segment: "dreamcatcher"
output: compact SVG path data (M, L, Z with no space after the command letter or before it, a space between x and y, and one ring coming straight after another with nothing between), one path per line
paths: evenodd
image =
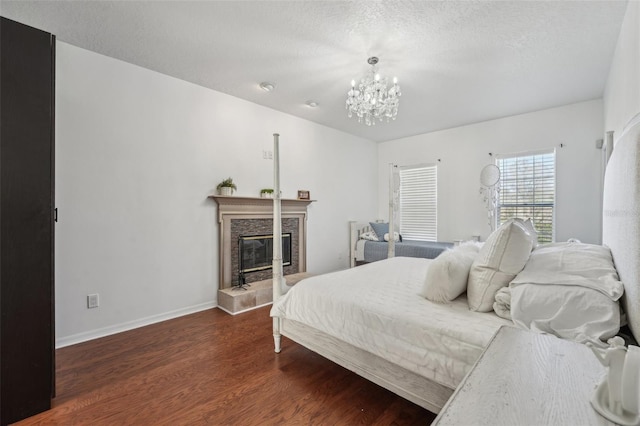
M495 164L489 164L483 168L480 174L480 184L481 182L480 193L487 210L488 222L492 231L495 229L496 223L496 210L499 202L500 184L500 170Z

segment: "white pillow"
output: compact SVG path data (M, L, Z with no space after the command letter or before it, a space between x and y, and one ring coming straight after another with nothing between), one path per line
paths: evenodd
M470 268L479 251L479 245L474 242L469 242L445 251L435 258L429 265L421 295L429 300L439 303L445 303L453 300L465 292Z
M461 242L460 244L454 247L454 249L459 250L469 250L476 254L477 254L484 244L484 242L477 241L473 240L469 240L467 241Z
M517 326L535 331L550 333L560 337L583 343L590 342L603 347L603 342L617 333L620 326L619 306L617 302L623 294L624 288L617 275L609 248L602 246L578 243L554 243L542 245L531 253L530 258L525 267L509 285L512 294L511 307L512 319Z
M394 232L394 241L399 242L400 240L400 236L398 232ZM389 233L385 233L384 236L384 241L388 242L390 241L389 237Z
M368 232L361 233L359 238L365 240L374 241L378 241L376 234L372 231Z
M490 312L493 308L496 292L501 288L507 286L512 279L523 269L530 255L533 245L533 241L531 236L522 224L515 220L509 220L490 235L472 265L469 275L467 291L469 307L471 311Z
M566 339L582 343L590 342L596 346L605 347L604 341L618 333L620 326L620 308L618 303L602 293L590 288L568 285L549 285L523 284L511 289L511 312L512 320L518 327L541 333L548 333Z
M531 218L527 218L526 220L520 219L514 219L517 221L521 223L529 233L531 235L533 243L533 247L535 248L538 244L538 235L537 230L536 230Z
M511 288L524 284L577 286L591 289L599 292L616 302L621 297L624 291L624 286L620 281L614 265L610 249L600 245L595 245L577 242L568 242L564 243L553 243L541 245L531 253L530 258L523 270L510 283Z

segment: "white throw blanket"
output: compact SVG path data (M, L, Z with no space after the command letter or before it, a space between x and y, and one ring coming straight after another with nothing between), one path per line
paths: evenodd
M506 319L511 320L511 291L509 287L505 287L500 289L497 293L495 297L495 301L493 305L493 308L496 314L502 318Z

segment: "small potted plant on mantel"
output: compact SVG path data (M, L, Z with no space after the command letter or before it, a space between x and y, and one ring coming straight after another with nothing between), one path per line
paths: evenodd
M260 194L261 198L273 198L274 189L266 188L265 189L261 189Z
M233 191L237 189L237 188L232 179L232 178L228 177L230 178L225 179L220 183L217 186L218 192L219 190L220 195L230 196L233 195Z

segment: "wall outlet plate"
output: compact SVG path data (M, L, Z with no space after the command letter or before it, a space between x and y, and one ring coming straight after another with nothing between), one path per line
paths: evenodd
M99 305L99 294L91 294L87 295L87 308L97 308Z

